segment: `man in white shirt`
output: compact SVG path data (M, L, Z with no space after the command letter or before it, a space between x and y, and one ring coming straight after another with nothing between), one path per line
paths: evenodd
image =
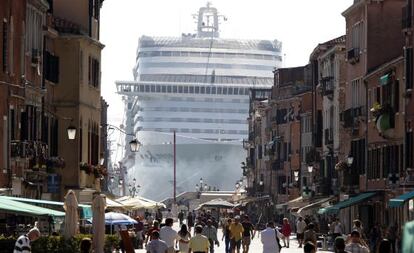
M275 230L274 224L273 222L269 222L265 230L261 231L260 236L261 234L261 241L263 245L263 253L279 253L281 248L280 247L280 242L279 240L284 237L283 236L276 228Z
M165 226L160 229L160 239L164 241L167 244L168 248L168 253L174 253L175 249L174 251L175 240L177 240L179 239L178 234L173 228L172 230L173 223L173 219L171 218L167 218L165 221Z
M346 252L355 253L368 253L370 252L368 248L366 246L365 247L361 241L360 234L357 230L353 230L351 234L351 242L346 245L345 250Z
M334 231L334 239L336 239L336 237L344 235L343 234L343 226L339 219L337 219L335 224Z
M299 218L296 224L296 232L299 245L299 248L302 248L302 246L304 239L304 233L306 229L307 225L305 221L304 221L302 217L299 217Z
M159 239L160 235L158 231L154 231L151 235L153 239L147 244L146 249L147 253L168 253L168 248L167 244L163 241Z

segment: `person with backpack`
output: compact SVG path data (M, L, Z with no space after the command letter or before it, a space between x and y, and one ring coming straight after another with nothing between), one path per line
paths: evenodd
M283 238L283 236L275 227L273 222L268 222L265 229L260 233L261 241L263 245L263 253L280 253L282 248L282 247L279 240Z

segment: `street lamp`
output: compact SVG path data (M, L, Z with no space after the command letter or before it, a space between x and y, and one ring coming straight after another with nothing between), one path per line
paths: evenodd
M313 165L308 165L308 172L311 173L313 172Z
M135 197L135 194L139 192L140 188L140 187L141 186L136 184L136 180L134 177L133 181L133 185L129 184L128 185L128 189L130 193L130 196Z
M75 127L72 125L70 125L67 129L68 139L70 140L74 140L76 137L76 127Z
M136 139L134 139L129 142L131 152L138 152L140 148L143 145Z
M294 171L294 178L296 182L299 181L299 171Z
M352 156L348 156L347 158L347 162L348 166L351 166L353 163L354 158Z

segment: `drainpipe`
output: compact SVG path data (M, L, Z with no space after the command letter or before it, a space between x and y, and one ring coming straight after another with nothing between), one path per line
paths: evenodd
M367 191L368 187L368 175L367 171L368 165L368 130L369 126L368 121L369 116L368 115L369 110L368 107L368 84L366 80L364 78L363 84L364 82L366 94L365 99L366 99L365 104L366 105L365 112L365 121L366 125L365 132L365 148L364 153L365 159L364 163L365 179L365 191Z

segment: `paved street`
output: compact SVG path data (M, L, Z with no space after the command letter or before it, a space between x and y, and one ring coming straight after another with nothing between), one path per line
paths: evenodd
M254 253L258 253L262 252L262 245L260 241L260 237L259 239L256 232L256 236L252 242L249 252ZM303 249L299 248L296 239L294 238L291 242L290 248L283 248L282 252L285 253L299 253L303 252ZM225 251L224 245L224 241L220 241L220 247L216 247L216 248L215 252L220 253L224 253ZM220 239L222 238L222 234L221 229L219 229L218 234L218 238ZM178 225L176 222L174 225L174 229L178 230ZM137 253L141 253L146 252L143 250L136 250ZM328 252L326 251L318 250L318 252ZM282 241L281 244L283 245Z

